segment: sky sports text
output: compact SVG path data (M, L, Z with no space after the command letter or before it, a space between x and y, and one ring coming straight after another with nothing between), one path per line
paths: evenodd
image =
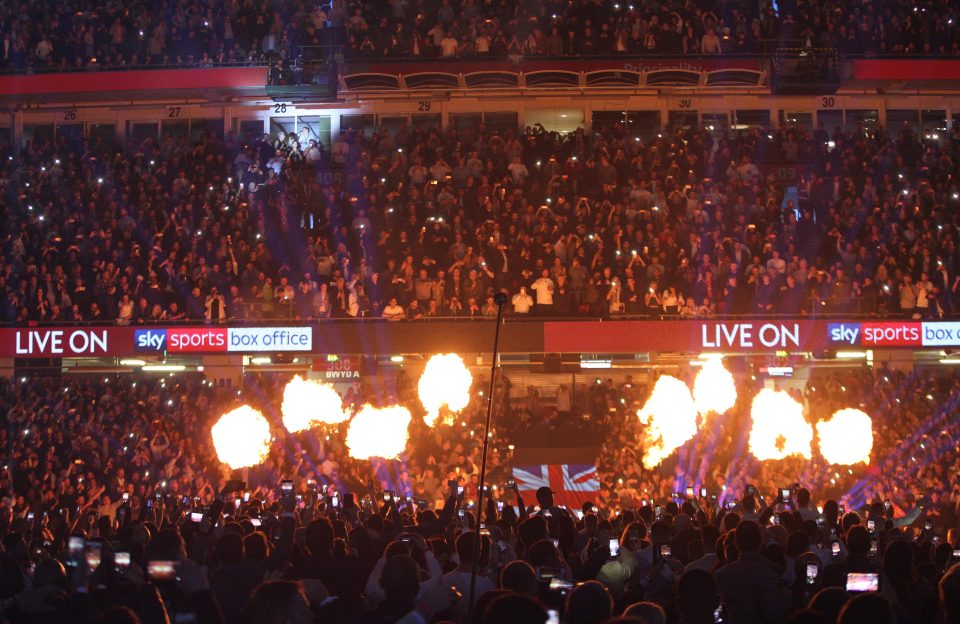
M830 343L854 346L960 346L960 323L942 322L877 322L873 323L828 323L828 335Z
M249 352L272 351L308 351L312 349L312 329L308 327L262 328L204 328L152 329L136 330L134 336L134 347L139 352Z

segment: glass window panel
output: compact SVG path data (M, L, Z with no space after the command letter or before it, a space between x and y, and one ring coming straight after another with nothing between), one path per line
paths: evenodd
M779 116L781 128L803 128L809 131L813 130L813 112L791 111L780 110Z
M919 110L892 109L888 109L886 116L886 128L888 133L893 137L899 136L905 129L915 133L919 130Z
M712 133L716 136L721 136L729 129L729 114L725 112L715 112L713 113L705 112L701 114L702 126L708 131Z
M483 122L487 129L496 132L504 132L508 130L517 131L519 123L518 113L514 111L508 112L487 112L483 114Z
M627 111L592 111L591 116L593 132L604 132L615 129L619 126L626 128L627 122Z
M29 141L33 141L36 145L41 145L45 142L53 139L54 135L54 128L53 124L25 124L23 127L23 134L22 139L25 146Z
M877 129L879 121L879 112L874 109L845 109L845 131L850 132L859 131L872 134Z
M269 125L269 134L275 136L282 132L286 134L296 133L296 123L293 116L289 116L285 117L271 117Z
M147 139L158 139L159 124L154 122L128 122L128 139L133 145L138 146Z
M923 133L923 139L927 142L938 143L943 140L947 128L946 113L944 110L922 110L920 117L921 129Z
M353 132L362 132L364 136L371 137L375 127L375 115L371 114L353 115L346 114L341 116L340 129L341 132L355 131Z
M737 129L756 128L769 129L771 122L771 111L767 109L743 109L734 111L734 124Z
M84 139L84 128L82 123L74 124L57 124L56 131L58 143L62 142L71 149L76 150L82 150Z
M697 127L699 124L699 116L697 111L687 110L668 111L668 127L673 130L691 127Z
M584 126L584 113L582 109L574 108L552 108L539 108L527 109L525 116L525 126L532 127L539 123L547 132L558 132L562 134L567 134Z
M823 131L832 136L836 128L844 128L844 110L834 109L832 110L821 110L817 112L817 119L818 127Z
M259 138L263 133L264 122L260 119L242 119L237 122L238 140L242 143L249 144Z
M161 131L164 138L169 135L175 141L179 142L183 138L189 136L189 120L185 119L172 121L163 121L161 127Z
M109 147L115 146L116 138L116 125L108 123L100 124L92 123L88 125L88 133L92 144L100 144Z
M411 125L415 128L427 130L431 130L440 127L442 122L442 115L438 113L431 113L429 114L415 114L411 115Z
M198 141L201 136L213 136L220 140L223 140L223 134L224 123L222 118L204 118L202 119L192 119L190 125L190 137L191 141Z
M627 128L628 135L638 137L643 141L649 141L662 131L660 111L650 110L646 111L642 110L630 110L626 112Z
M313 139L328 148L330 147L331 120L330 116L300 116L296 117L298 134L304 134L301 132L305 127L308 140ZM304 150L307 147L303 146Z
M401 116L397 115L391 116L386 115L379 118L379 126L389 132L390 136L395 137L401 129L409 123L408 116L405 115Z

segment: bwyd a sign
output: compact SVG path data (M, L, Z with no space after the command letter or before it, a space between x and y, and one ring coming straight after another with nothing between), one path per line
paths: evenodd
M324 358L315 358L312 369L320 375L320 379L326 382L335 384L339 383L346 384L358 383L361 377L358 359L338 356L328 356Z

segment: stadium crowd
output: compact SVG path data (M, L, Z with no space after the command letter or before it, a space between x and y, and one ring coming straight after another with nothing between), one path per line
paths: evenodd
M135 145L113 145L98 139L29 141L21 151L6 145L0 165L2 247L0 318L6 322L114 322L122 324L239 318L384 318L391 321L437 317L481 317L496 314L493 293L504 290L515 316L700 316L742 314L808 315L822 313L931 317L954 313L957 309L960 137L957 128L924 134L907 125L894 135L870 127L848 132L789 125L771 133L756 127L715 136L705 128L684 127L643 140L620 125L562 135L534 127L522 131L409 127L366 135L348 128L324 146L305 124L299 133L253 136L204 134L194 142L170 134ZM802 164L794 194L778 181L772 165Z
M753 390L744 378L739 385L738 404L724 415L711 415L705 430L653 472L642 469L643 447L636 444L643 428L634 413L645 400L645 389L629 380L618 386L609 381L587 388L590 418L601 420L607 433L599 462L602 498L611 506L628 508L684 492L686 487L703 488L722 499L725 491L741 492L752 485L762 492L774 492L799 480L824 498L833 498L850 507L872 500L890 500L898 512L914 509L930 495L937 510L928 512L932 518L943 514L942 529L956 525L960 493L960 481L950 470L960 442L960 428L949 419L955 401L960 399L960 386L955 376L921 372L906 373L882 368L867 368L832 372L808 380L804 392L791 392L804 404L809 422L828 420L838 409L859 408L873 417L874 437L871 465L864 469L833 466L815 451L811 460L796 456L777 461L758 461L747 452L743 432L751 430L751 402L763 383L755 380Z
M712 427L708 440L690 442L658 469L644 472L630 456L639 439L623 417L647 398L644 385L603 383L579 390L571 419L583 410L610 435L600 458L601 487L596 499L575 510L556 505L548 491L521 492L510 487L508 442L518 433L518 421L544 418L539 412L518 419L504 391L498 398L488 484L496 485L485 511L476 605L468 617L479 456L476 438L482 401L475 400L453 423L429 430L415 417L407 452L396 462L350 460L339 429L287 434L275 408L287 375L247 375L242 390L214 385L197 376L1 380L0 397L5 416L0 511L0 607L8 622L132 622L190 618L204 622L432 622L545 622L547 609L557 609L562 622L603 622L617 614L643 622L712 622L716 612L728 622L951 622L960 599L956 563L960 431L949 415L960 394L957 375L863 369L811 379L803 393L811 422L840 406L861 406L874 415L875 439L872 466L833 476L823 462L748 462L740 436L745 432L740 405ZM261 466L231 473L218 463L207 432L215 413L241 401L259 407L276 425L274 444ZM402 401L421 415L410 381L401 375L388 387L351 389L346 403ZM880 593L856 594L844 588L873 579L850 574L878 574ZM279 487L284 478L294 480L289 496Z
M0 4L0 31L3 35L2 65L16 71L69 71L138 66L167 66L211 67L216 65L316 58L318 53L303 47L341 48L347 58L503 58L611 55L684 55L757 54L778 47L836 48L846 54L909 54L958 55L960 47L953 21L960 16L952 2L892 3L880 8L853 2L700 3L602 2L595 0L540 0L518 3L471 0L391 0L386 7L376 2L308 2L304 0L224 2L211 1L89 4L78 0L63 1L6 0Z

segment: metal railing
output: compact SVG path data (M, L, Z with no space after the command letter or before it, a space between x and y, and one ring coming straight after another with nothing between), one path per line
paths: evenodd
M819 299L812 302L812 311L797 314L781 313L717 313L692 315L661 312L653 313L526 314L511 312L505 313L505 320L515 322L578 321L589 322L626 320L687 321L809 320L818 319L859 320L908 320L920 312L916 309L907 311L880 309L869 312L862 311L862 299L855 298L841 309L828 303L821 305ZM465 323L488 322L495 320L495 315L457 316L426 316L421 319L392 321L379 316L367 316L353 317L347 314L335 316L299 316L292 306L261 307L262 303L244 304L244 310L241 316L225 317L216 321L203 318L187 318L172 320L132 322L123 324L133 326L167 326L228 323L232 325L273 324L297 322L322 323L416 323L449 322ZM0 323L0 327L89 326L112 326L121 324L117 320L105 321L32 321L28 323ZM960 311L937 314L936 319L960 319ZM928 314L923 320L930 320L935 317Z
M347 49L343 51L345 63L375 63L400 64L423 63L445 63L454 64L466 62L503 61L596 61L634 59L666 59L689 60L728 59L768 59L778 50L783 48L783 41L769 40L762 51L745 53L733 52L723 52L712 54L679 54L675 52L659 52L655 50L638 53L594 54L579 54L547 55L531 54L471 55L447 57L430 55L410 56L358 56ZM960 60L960 56L954 55L911 53L896 54L892 53L845 52L837 48L807 48L798 47L799 50L828 50L843 59L882 59Z
M341 45L303 46L295 53L285 56L277 55L273 58L248 61L221 62L196 60L192 63L148 63L116 65L104 64L78 66L29 65L23 68L0 68L0 76L9 75L134 71L168 69L202 69L232 67L269 66L280 60L294 66L298 63L334 62L359 65L372 63L385 64L445 63L453 65L469 62L483 63L492 61L517 63L549 61L642 61L646 59L666 60L674 59L680 62L693 62L714 59L749 59L768 60L784 41L762 41L763 51L747 53L722 52L715 54L695 54L685 55L672 52L645 51L639 54L627 53L586 55L574 54L556 56L535 54L501 55L475 55L449 57L435 56L371 56L359 55ZM877 59L946 60L960 60L957 55L926 54L920 53L901 54L864 52L856 53L836 49L839 60ZM335 52L326 52L332 48Z

